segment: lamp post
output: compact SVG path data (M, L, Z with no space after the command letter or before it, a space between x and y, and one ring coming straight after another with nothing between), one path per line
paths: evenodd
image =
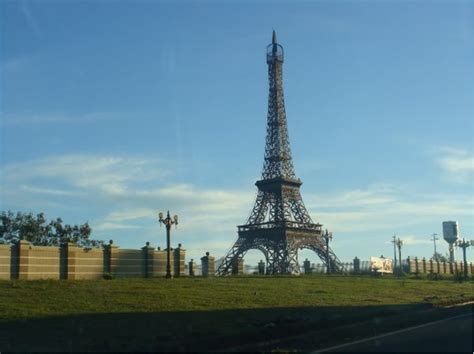
M402 270L402 265L401 250L402 244L403 246L403 242L399 237L396 241L396 246L398 247L399 257L399 273L401 276Z
M393 240L391 241L394 245L394 265L393 267L394 271L397 267L397 263L396 248L396 235L394 235L392 236Z
M160 224L165 224L167 233L167 255L166 274L165 278L172 278L171 270L170 265L170 230L172 225L174 224L176 228L178 224L178 216L174 215L172 219L170 216L169 210L167 213L167 217L163 219L163 214L161 211L159 214L159 218L160 226L162 225Z
M432 239L431 240L433 241L434 245L434 260L437 261L438 261L438 259L436 247L436 240L437 240L439 239L435 236L439 235L437 233L433 233L432 235Z
M466 242L464 238L463 239L462 241L460 240L456 242L456 246L461 247L463 250L464 275L464 278L467 278L467 265L466 252L466 248L470 246L472 244L472 240L471 242L467 241Z
M326 242L326 254L327 270L327 274L330 274L331 272L331 268L329 250L329 243L331 239L332 241L332 232L328 232L327 228L322 235L322 236Z

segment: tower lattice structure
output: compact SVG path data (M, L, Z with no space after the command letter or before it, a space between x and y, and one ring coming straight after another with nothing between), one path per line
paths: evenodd
M267 46L267 56L269 88L266 145L262 178L256 182L258 192L254 206L245 225L238 226L238 238L216 271L217 275L226 275L231 273L233 265L251 249L260 250L266 259L266 274L299 274L298 249L309 249L314 251L332 272L342 271L342 265L323 237L322 225L313 222L303 202L300 192L301 180L296 177L294 169L290 147L284 101L282 74L284 55L282 46L277 43L275 31L274 30L271 44Z

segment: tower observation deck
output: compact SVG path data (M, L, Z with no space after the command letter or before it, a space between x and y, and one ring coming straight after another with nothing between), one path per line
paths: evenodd
M218 276L231 274L232 266L237 259L244 256L246 252L252 249L260 250L266 259L266 274L299 274L298 249L309 249L315 252L331 272L342 271L342 264L324 240L322 225L313 222L303 202L300 192L301 180L296 177L291 154L284 100L282 77L283 73L284 51L282 46L278 44L275 31L273 31L272 43L267 46L266 58L268 66L269 92L265 154L261 179L255 183L258 189L256 200L246 224L238 226L238 237L216 272Z

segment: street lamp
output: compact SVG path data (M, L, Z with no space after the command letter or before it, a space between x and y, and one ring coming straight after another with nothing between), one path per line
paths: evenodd
M454 244L457 246L462 248L463 250L464 274L464 278L467 278L467 273L468 275L467 268L466 249L468 247L473 244L473 241L465 241L464 237L463 240L459 240Z
M397 242L396 239L396 235L394 235L392 236L393 240L391 241L394 245L394 262L393 269L396 269L397 268L397 264L396 247Z
M331 239L332 241L332 232L328 232L327 228L322 235L322 236L326 242L326 254L327 270L327 274L330 274L331 272L330 258L329 251L329 243Z
M178 216L174 215L172 219L170 216L169 210L167 213L167 217L163 219L163 214L161 211L159 214L159 218L160 226L162 225L160 224L165 224L167 233L167 255L166 274L165 278L172 278L171 270L170 265L170 232L171 226L174 224L176 228L178 224Z
M400 275L402 272L402 263L401 252L401 248L403 244L403 242L399 237L396 241L396 245L398 249L399 255L399 269Z

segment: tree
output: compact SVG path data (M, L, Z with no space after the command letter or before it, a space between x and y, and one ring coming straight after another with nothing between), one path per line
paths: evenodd
M448 257L441 254L437 252L433 255L432 259L433 261L438 262L449 262Z
M93 240L89 238L92 231L88 223L81 225L63 225L62 218L57 218L48 223L43 213L40 213L35 216L31 213L27 213L17 212L16 214L11 211L6 212L4 210L0 215L0 244L10 244L15 243L20 240L25 240L30 242L34 245L49 246L58 246L67 242L71 242L79 246L86 248L100 247L104 241Z

